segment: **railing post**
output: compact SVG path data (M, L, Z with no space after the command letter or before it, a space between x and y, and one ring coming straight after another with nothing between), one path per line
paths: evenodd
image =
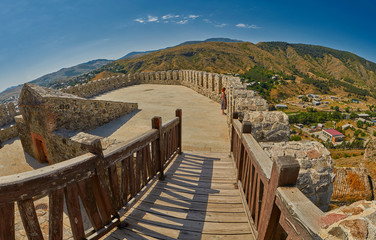
M232 152L233 154L234 148L234 138L235 130L233 126L233 121L234 119L238 119L238 112L233 112L232 116L231 127L232 129L230 138L231 140L230 146L231 148L230 152Z
M13 202L11 203L0 203L0 240L14 240L15 238L15 213L14 204Z
M241 144L240 155L239 153L238 159L239 157L238 161L239 165L238 166L238 180L241 180L244 173L243 172L243 167L245 159L244 160L245 155L244 150L245 152L245 148L243 144ZM245 121L242 123L241 134L250 133L251 133L251 124L249 121ZM242 137L243 136L239 136L241 142ZM242 184L244 184L243 182Z
M178 154L182 154L182 109L177 109L176 112L176 117L180 118L179 119L178 132L178 148L179 146Z
M276 158L273 164L271 176L267 189L267 190L262 202L259 225L258 234L258 239L262 240L266 239L272 239L274 233L278 224L279 218L277 213L278 209L275 208L276 191L279 186L295 185L298 177L300 166L293 156L282 156L277 158Z
M162 121L161 117L154 117L152 120L152 127L153 129L157 129L159 132L159 140L157 144L156 145L156 154L158 157L158 162L160 174L159 180L164 180L165 176L164 175L164 163L163 159L164 153L163 154L164 149L164 145L162 129Z
M81 140L80 139L80 143L87 148L90 153L97 155L96 162L95 160L96 168L96 173L99 184L99 189L101 193L98 197L98 205L102 206L98 209L102 209L107 212L105 212L105 217L106 224L112 221L108 213L118 217L117 210L115 207L115 203L112 192L110 184L109 174L105 166L105 161L102 148L101 141L96 135L92 137L87 137ZM94 179L94 189L95 187L95 181Z

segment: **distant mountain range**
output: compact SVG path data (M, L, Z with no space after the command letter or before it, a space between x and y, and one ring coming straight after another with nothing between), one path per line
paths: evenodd
M99 68L111 62L111 60L101 59L97 59L71 67L67 68L63 68L56 72L45 75L29 82L35 84L42 86L46 86L48 87L54 84L58 81L59 83L63 83L69 80L71 77L83 74ZM22 88L23 84L11 87L7 89L0 93L0 101L9 98L13 96L19 96Z
M303 94L307 91L321 93L347 93L364 96L376 97L376 64L349 52L341 51L325 47L305 44L293 44L282 42L261 42L256 44L223 38L214 38L201 41L193 41L185 42L176 46L158 50L139 52L132 52L115 61L101 60L100 64L95 65L96 69L80 74L73 70L65 69L67 73L53 81L45 76L33 81L40 85L58 88L63 86L72 85L108 76L146 71L159 71L177 69L189 69L222 73L242 74L256 67L282 75L296 77L297 81L287 86L275 86L272 91L275 96L286 96L296 94ZM70 79L67 75L73 75Z

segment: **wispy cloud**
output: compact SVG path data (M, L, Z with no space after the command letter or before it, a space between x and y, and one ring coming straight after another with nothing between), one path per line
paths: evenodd
M208 19L204 19L202 20L206 23L212 23L212 21Z
M192 14L187 17L191 19L195 19L201 16L197 15L194 15Z
M228 25L229 24L221 23L223 24L218 24L214 26L216 27L223 28L224 27Z
M163 18L161 19L165 20L173 18L177 18L181 16L180 15L176 15L168 14L161 17Z
M142 23L146 22L142 19L140 18L138 19L133 20L140 23Z
M178 21L177 24L185 24L189 21L187 20L180 20L182 21Z
M254 29L258 29L261 28L253 24L251 25L246 24L242 23L237 24L235 26L239 28L243 28Z
M147 17L134 19L136 22L145 24L148 23L154 23L152 22L159 23L163 23L167 24L170 23L181 24L185 24L189 23L189 22L201 17L201 16L193 14L187 15L183 15L173 14L169 13L161 16L156 16L148 15ZM208 21L211 23L213 23L209 20L207 18L205 22Z
M153 17L155 16L148 15L148 17L147 21L150 22L157 22L159 18L157 17Z

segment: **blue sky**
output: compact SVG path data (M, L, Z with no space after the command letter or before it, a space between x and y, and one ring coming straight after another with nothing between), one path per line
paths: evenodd
M0 0L0 92L8 87L29 81L48 73L98 58L117 59L132 51L141 51L162 48L175 45L188 40L202 40L213 37L225 37L257 43L261 41L284 41L292 43L303 43L319 45L352 52L376 63L376 4L374 0L343 1L332 0L300 1L294 0L221 1L205 0L136 0L132 1L122 0Z

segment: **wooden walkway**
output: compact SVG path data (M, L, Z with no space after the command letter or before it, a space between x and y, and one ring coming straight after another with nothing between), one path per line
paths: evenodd
M174 160L166 171L166 179L162 181L156 181L137 203L122 219L129 224L126 228L117 229L103 238L111 240L118 239L253 239L240 194L236 182L235 170L232 159L226 154L191 152L185 152Z

